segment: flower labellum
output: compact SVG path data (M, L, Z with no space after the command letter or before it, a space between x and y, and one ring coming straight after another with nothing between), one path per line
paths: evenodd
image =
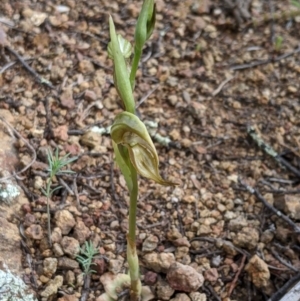
M145 177L149 178L162 185L169 186L178 184L163 179L160 175L158 169L159 162L157 152L149 134L143 122L134 114L125 111L117 115L111 129L111 136L113 140L117 145L121 144L125 146L128 150L131 163L139 174Z

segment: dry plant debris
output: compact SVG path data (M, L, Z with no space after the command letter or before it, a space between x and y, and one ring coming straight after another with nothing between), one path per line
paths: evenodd
M201 0L173 1L156 0L157 22L153 37L147 45L137 77L135 97L139 114L152 130L159 153L163 177L181 183L177 188L162 187L140 178L140 198L138 206L138 248L143 283L151 287L155 300L279 300L299 278L299 226L300 214L299 159L300 153L299 58L300 22L298 9L287 0L217 1ZM128 199L123 178L113 164L111 140L107 132L116 114L121 112L117 92L113 85L112 66L106 51L108 40L108 14L112 14L118 31L131 37L141 2L96 0L91 2L82 0L47 1L43 0L13 1L3 0L0 4L0 110L12 113L10 120L1 117L1 134L14 136L19 159L10 164L9 175L1 165L1 186L11 176L16 178L30 202L8 219L19 226L22 244L24 279L40 301L98 301L104 290L101 278L108 271L113 275L128 272L125 259L128 210ZM79 158L67 167L76 173L53 177L53 187L61 186L49 201L51 220L51 247L47 238L47 200L40 191L47 181L47 151L58 149L60 157L70 154ZM92 268L95 272L86 277L76 258L87 240L99 251L94 257ZM277 152L275 157L269 156L247 131L250 125L263 142ZM186 271L189 281L178 284L181 274L175 274L174 270ZM119 299L125 301L129 294L126 289L120 292Z

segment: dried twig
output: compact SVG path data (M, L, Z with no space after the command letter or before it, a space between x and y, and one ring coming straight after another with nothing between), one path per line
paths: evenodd
M212 92L212 96L215 96L220 93L224 86L230 81L236 77L232 76L228 78L222 82L220 84L217 89Z
M300 273L297 273L296 275L289 280L275 293L267 300L269 301L278 301L289 291L291 287L300 281Z
M237 283L238 278L245 265L246 255L243 255L240 266L239 267L231 284L229 288L228 295L228 297L230 297Z
M282 258L280 256L273 248L270 248L270 250L273 255L280 263L284 265L290 269L295 272L300 272L299 270L287 262Z
M206 286L210 293L212 294L215 299L215 300L220 301L221 301L221 299L216 292L212 286L208 284L206 284Z
M156 87L149 91L145 96L140 99L140 100L136 105L136 110L146 99L147 101L147 99L158 87L157 85Z
M25 69L33 75L38 82L45 85L51 89L55 90L55 88L50 81L47 80L39 75L34 69L30 67L22 57L14 50L8 46L5 46L5 50L6 49L14 55L24 67Z
M248 64L234 65L230 67L230 70L242 70L256 67L262 65L280 61L281 60L298 53L300 52L300 44L296 49L288 53L275 57L270 57L269 59L257 61L254 61Z
M279 217L287 223L294 229L296 233L300 233L300 227L295 224L290 218L285 215L280 211L273 207L270 203L266 201L262 195L255 189L247 184L239 178L239 182L247 191L256 196L258 200L262 202L265 206Z
M299 170L293 166L287 161L283 158L269 145L265 142L263 140L256 132L254 128L255 127L249 126L247 127L247 131L250 136L265 153L272 157L282 166L283 166L293 173L298 177L300 177L300 170Z
M226 240L220 239L222 238L205 237L193 237L190 242L197 241L203 241L215 244L217 242L222 242L231 243L232 248L233 248L238 252L243 255L246 255L248 259L249 258L251 257L250 253L235 246L230 242Z
M70 195L74 195L74 193L67 183L60 177L59 176L58 180L61 185L65 188Z
M80 208L80 201L78 192L77 181L77 177L78 176L74 177L73 182L73 188L76 199L77 207Z

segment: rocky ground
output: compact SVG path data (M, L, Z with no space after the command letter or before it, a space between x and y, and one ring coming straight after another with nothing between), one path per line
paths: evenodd
M280 300L289 286L298 281L300 268L299 255L300 208L299 201L300 130L299 81L300 23L298 7L285 0L222 1L204 0L168 1L157 0L157 22L155 31L145 50L138 74L135 95L141 119L148 125L161 160L160 169L164 177L180 183L179 187L162 187L141 177L137 222L139 254L143 284L151 288L155 300L225 300ZM113 152L108 129L117 113L121 111L120 103L112 78L112 63L107 56L108 30L108 13L112 15L119 33L132 40L135 23L141 4L133 1L39 0L14 1L2 0L0 4L0 51L1 183L1 271L5 270L4 264L21 275L38 300L82 301L99 299L104 290L105 277L127 271L126 256L126 239L128 215L128 195L124 179L113 163ZM46 198L43 193L49 177L47 155L47 149L58 150L60 158L67 154L78 158L67 167L74 172L54 177L52 188L56 188L50 201L52 246L48 241ZM93 259L92 274L84 274L84 267L77 259L86 242L92 243L97 252ZM17 182L19 190L10 197L4 192ZM0 289L1 300L8 300L8 289ZM127 298L126 290L119 295L119 301Z

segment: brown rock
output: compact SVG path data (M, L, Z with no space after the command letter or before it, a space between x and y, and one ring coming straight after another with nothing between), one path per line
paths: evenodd
M157 236L153 235L149 235L144 241L142 247L142 251L146 252L150 252L155 250L157 247L159 241Z
M274 202L275 207L282 211L290 217L294 219L299 220L300 218L300 209L299 196L297 195L284 195L280 196L277 196L275 199L275 204Z
M26 227L27 227L35 223L36 222L36 218L33 214L29 213L27 213L24 218L23 226Z
M187 247L184 246L176 248L175 254L175 258L178 259L182 259L184 257L189 254L189 248Z
M167 280L170 285L173 289L185 292L191 292L196 291L203 285L204 279L202 275L203 274L198 273L195 269L189 266L181 264L177 262L171 265L167 273Z
M59 275L54 278L54 279L49 281L44 291L41 292L41 296L47 298L57 293L59 287L61 287L63 283L63 277Z
M108 267L106 261L102 258L96 258L95 260L94 258L92 269L96 271L97 274L101 276L103 274L108 270Z
M236 232L241 230L241 228L246 227L248 224L247 220L241 215L236 218L229 221L228 228L230 230Z
M75 274L72 270L68 270L65 275L65 280L66 284L70 285L74 285L75 283Z
M144 255L144 260L145 266L149 269L159 273L161 272L166 273L170 267L175 261L175 256L171 253L156 253L152 252L154 253L149 253Z
M114 274L116 274L120 273L123 266L124 260L124 258L119 256L119 258L117 259L113 259L109 260L109 266L108 270Z
M64 253L62 249L60 244L58 243L54 243L52 249L54 253L57 257L60 257L64 255Z
M78 240L80 244L80 245L84 243L90 237L91 233L91 232L88 227L86 227L85 223L82 221L78 221L75 226L74 229L74 238Z
M54 137L55 137L63 141L67 141L69 136L68 135L68 126L66 125L63 125L59 126L53 129L53 133Z
M228 254L234 256L237 254L237 250L236 249L232 243L228 241L224 241L221 245L223 250Z
M65 235L62 239L61 244L63 250L65 254L69 255L71 258L75 259L78 254L79 254L80 250L80 246L79 242L75 238L66 236Z
M233 241L234 245L239 247L246 248L250 250L255 248L257 246L259 239L259 233L257 229L249 227L243 227L241 231L237 233L237 234L233 239Z
M157 298L163 300L170 300L170 297L174 294L174 290L167 282L160 278L156 286L156 290Z
M58 267L65 269L77 269L79 268L79 264L76 260L68 258L69 257L62 257L58 258Z
M205 21L202 17L198 16L192 17L191 15L191 18L189 22L187 24L188 29L193 33L196 33L203 30L206 26L206 22Z
M57 266L57 259L55 258L45 258L43 262L43 269L44 275L45 275L51 278L52 275L56 272Z
M197 292L193 292L189 294L190 297L192 301L206 301L207 299L206 295L203 293Z
M275 232L269 229L266 230L262 233L260 241L266 244L270 243L273 239L275 234L273 233Z
M88 227L88 228L94 225L94 221L92 217L89 215L85 214L83 216L82 215L83 221L86 227Z
M93 148L94 148L98 147L101 143L102 139L100 134L96 132L91 131L87 131L82 137L80 140L81 144L88 147Z
M84 99L88 101L93 102L97 100L97 96L95 92L91 90L86 90L84 94Z
M67 295L67 294L62 297L57 300L59 301L78 301L79 299L75 294L71 295Z
M67 70L68 69L64 68L59 67L61 66L55 65L54 66L53 65L51 69L50 76L51 80L55 82L61 80L65 75Z
M79 71L84 74L88 74L93 72L95 71L94 66L92 62L88 60L82 60L79 64Z
M75 101L73 97L73 89L72 85L71 85L66 88L65 89L60 96L61 105L65 108L69 109L73 109L75 106Z
M247 271L250 276L252 281L256 287L260 288L265 287L268 285L270 277L270 273L267 264L260 258L256 255L254 255L246 266L244 271Z
M33 224L26 229L25 233L27 237L36 240L41 240L43 237L43 231L41 226L36 224Z
M173 298L169 301L188 301L192 300L185 294L183 293L179 293L175 295L175 298Z
M211 4L211 1L209 0L195 0L192 5L191 8L191 10L193 13L201 15L201 14L205 14L209 13Z
M144 276L144 283L147 285L151 286L155 284L156 283L158 274L151 271L148 271Z
M60 228L63 235L67 235L75 225L76 223L74 218L72 214L67 210L62 210L57 212L56 211L55 218L57 227L59 227Z
M185 246L183 247L188 247L188 248L190 247L190 243L187 238L188 237L183 237L179 238L174 241L173 242L174 245L178 247Z
M51 235L51 239L52 243L59 243L61 241L62 237L61 229L59 227L55 227L52 231Z
M22 190L12 181L7 181L11 188L16 187L15 191L18 192L16 199L12 197L9 206L5 205L0 200L0 261L5 263L10 271L17 274L23 271L21 259L22 257L22 252L20 246L20 236L18 226L15 224L8 221L11 215L20 212L20 208L24 205L29 205L29 201L25 197ZM0 126L0 138L1 142L0 155L0 165L1 177L9 175L14 170L14 166L18 161L14 144L16 140L13 136L7 129L1 121ZM17 123L17 118L11 114L8 110L0 109L0 116L3 118L13 126ZM29 226L35 222L31 217L27 219L27 226Z
M218 272L216 268L211 268L209 269L204 272L204 276L205 280L210 281L208 282L214 283L218 280L219 276Z

